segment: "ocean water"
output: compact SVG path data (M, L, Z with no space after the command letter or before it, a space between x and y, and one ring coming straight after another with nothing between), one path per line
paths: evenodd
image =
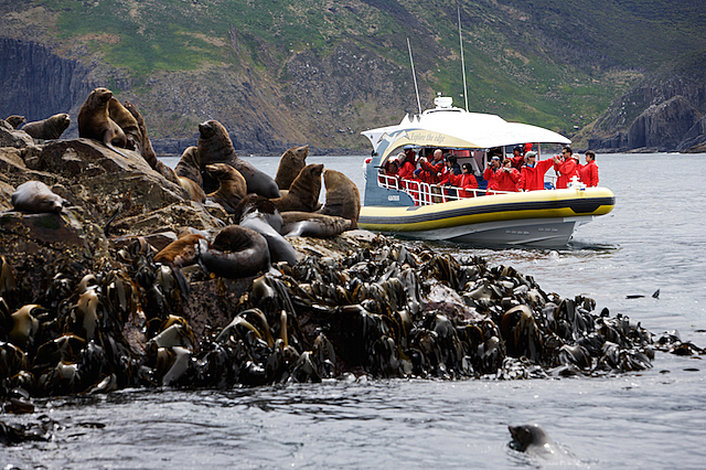
M46 414L57 424L52 441L0 448L0 464L29 468L272 468L704 468L706 459L706 365L703 357L681 357L658 353L649 371L607 377L512 381L371 380L353 377L319 383L226 390L124 390L104 396L71 396L36 402L39 414ZM597 310L607 307L613 315L621 313L655 333L677 329L683 339L706 347L706 155L652 154L598 155L601 183L616 192L615 211L579 228L569 247L559 250L519 249L493 250L438 244L437 249L486 256L491 264L507 264L535 277L544 290L565 296L585 294L597 300ZM555 453L530 455L510 449L508 425L539 423L554 441ZM363 157L309 157L307 161L345 172L362 188ZM276 173L278 158L245 157L268 174ZM10 423L30 418L12 417ZM637 293L645 298L626 299ZM659 299L650 297L659 288Z

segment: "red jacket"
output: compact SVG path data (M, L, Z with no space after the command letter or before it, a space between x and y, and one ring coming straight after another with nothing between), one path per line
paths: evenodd
M443 160L439 160L436 164L431 162L425 161L421 161L420 165L424 171L427 175L427 179L430 184L438 183L440 180L445 167Z
M579 172L581 181L589 187L593 187L597 186L599 181L598 170L597 164L593 160L591 162L585 165L579 167Z
M566 188L568 187L568 184L574 176L579 176L578 167L578 162L573 158L567 158L566 160L560 163L554 163L554 169L559 175L557 179L556 185L557 189Z
M454 175L453 172L450 177L450 181L452 185L461 188L459 191L459 197L462 198L474 197L475 193L472 191L465 191L468 189L473 189L478 188L477 181L474 175L469 173L458 175Z
M501 191L515 192L518 191L518 185L520 181L520 172L514 168L510 168L510 171L505 171L505 168L499 168L495 173L495 178L496 184L494 189Z
M484 170L483 177L487 182L487 190L490 191L497 188L496 171L493 167L488 167Z
M528 191L541 190L545 189L544 184L544 177L548 169L552 167L553 163L552 159L544 159L546 160L537 161L534 167L530 167L526 165L522 167L521 176L519 187L520 190Z
M407 160L402 165L399 171L400 178L413 180L416 179L414 172L416 168L414 164Z

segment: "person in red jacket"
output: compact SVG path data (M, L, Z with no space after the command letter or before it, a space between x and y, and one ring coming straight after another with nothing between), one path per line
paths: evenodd
M519 191L518 186L520 182L520 173L517 169L512 167L512 160L506 158L503 162L503 167L495 172L495 182L496 180L495 188L499 191L505 191L512 192Z
M415 154L413 150L406 150L405 153L405 157L403 161L400 166L399 174L400 178L412 180L416 179L414 172L416 168L416 163Z
M526 164L522 167L519 187L521 191L528 191L541 190L545 189L544 184L544 177L549 168L551 168L554 163L552 159L547 159L536 162L537 153L533 151L528 151L525 156Z
M597 163L595 161L595 152L588 150L585 154L586 165L580 165L579 173L581 181L588 187L597 187L599 180Z
M520 145L513 148L513 156L511 157L512 161L512 166L520 171L525 161L523 149Z
M458 192L459 198L466 198L475 197L475 191L471 191L478 188L477 181L471 170L471 165L465 162L462 166L462 175L453 175L450 177L451 183L455 186L460 188Z
M483 178L487 181L487 190L489 194L493 190L497 189L496 173L500 168L500 160L498 156L493 156L488 164L488 166L485 170L483 174Z
M439 182L445 167L443 157L443 153L441 149L437 149L433 152L431 161L424 160L420 159L420 164L422 169L427 175L425 181L431 184L435 184Z
M554 170L557 172L558 176L556 183L556 188L558 189L567 188L569 183L574 176L579 177L578 168L578 157L576 154L572 154L572 149L568 146L563 149L561 157L557 156L554 157Z

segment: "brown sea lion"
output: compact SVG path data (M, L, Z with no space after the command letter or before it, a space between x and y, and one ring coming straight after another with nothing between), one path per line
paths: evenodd
M318 201L321 188L321 174L323 170L323 164L311 164L304 167L295 179L286 195L279 198L271 199L276 208L281 212L293 211L314 212L318 207Z
M112 96L112 92L106 88L100 87L93 90L82 105L79 111L78 118L78 123L79 137L83 138L87 138L99 141L112 150L126 157L124 153L115 148L115 146L125 148L127 143L125 134L118 124L109 117L108 104Z
M360 196L357 186L347 177L343 173L330 169L326 169L323 177L326 190L326 194L324 207L319 210L320 214L339 216L353 221L353 228L357 228L357 223L361 209Z
M285 212L281 214L283 221L281 233L288 237L291 236L297 236L321 238L327 238L335 236L345 231L355 228L351 220L340 217L307 212L298 212Z
M175 168L175 171L178 176L188 178L200 185L203 186L203 180L201 172L201 165L199 158L198 148L194 146L191 146L186 148L182 154L180 159Z
M272 198L280 197L279 190L274 180L267 174L259 170L249 163L237 157L231 140L225 127L219 122L215 120L209 120L199 125L198 158L203 179L203 188L208 193L216 190L217 182L205 170L204 166L211 163L227 163L240 172L247 182L247 192L259 194L265 197Z
M268 268L270 260L268 246L264 237L256 231L235 225L231 225L222 229L215 237L210 247L199 255L205 268L210 272L222 277L231 278L239 278L252 276Z
M247 184L243 176L230 165L223 163L206 164L206 170L219 181L219 187L215 192L208 194L208 197L220 204L229 213L233 213L235 208L246 195Z
M108 103L108 109L109 117L122 129L126 136L126 148L142 153L142 148L143 138L136 117L113 96Z
M12 115L5 118L5 121L11 125L14 129L17 129L26 120L24 116L16 115Z
M199 240L205 240L204 235L187 233L169 244L154 256L154 261L172 265L176 267L182 267L194 264L196 263L198 254L198 246Z
M67 201L51 191L47 185L39 181L32 180L21 184L11 196L11 201L15 210L27 213L43 213L47 212L60 213Z
M21 129L34 138L43 140L58 139L68 127L70 124L70 119L69 114L63 113L59 113L43 120L30 122L26 123Z
M309 151L309 145L304 146L294 147L284 152L280 159L278 168L275 180L280 190L288 190L296 177L305 166L305 161Z

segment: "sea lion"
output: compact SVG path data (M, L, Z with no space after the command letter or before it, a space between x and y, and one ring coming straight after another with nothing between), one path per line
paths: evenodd
M108 105L112 95L111 91L102 87L93 90L82 105L79 111L78 120L79 137L83 138L87 138L99 141L112 150L121 155L128 157L123 153L115 148L116 145L123 148L126 148L127 140L125 134L118 124L109 117Z
M268 199L258 195L250 194L240 203L234 212L239 225L254 230L264 236L267 242L271 260L272 262L281 261L286 261L293 267L298 261L296 252L289 242L282 236L280 232L282 225L282 218L272 202Z
M11 196L11 201L15 210L27 213L43 213L47 212L60 213L64 206L68 204L67 201L51 191L47 185L39 181L33 180L21 184Z
M203 179L201 173L201 165L199 158L198 148L194 146L190 146L185 149L181 156L179 161L175 167L175 171L178 176L188 178L195 182L200 186L203 186Z
M205 166L206 170L218 180L219 184L218 188L215 192L208 194L208 197L220 204L229 213L233 213L235 208L246 195L247 184L244 177L236 170L231 166L224 163L213 163Z
M274 180L267 174L259 170L249 163L237 157L231 140L225 127L219 122L215 120L210 120L199 124L198 159L203 179L203 188L208 193L216 190L217 184L213 178L204 171L204 166L211 163L227 163L240 172L247 182L247 192L259 194L265 197L272 198L280 197L279 190Z
M232 278L240 278L252 276L266 269L270 261L267 243L263 236L251 229L235 225L231 225L222 229L215 237L211 246L199 255L204 267L209 271L221 277Z
M330 169L326 169L323 176L324 182L326 189L325 203L323 208L319 210L320 214L338 216L351 220L353 223L352 228L356 228L361 208L360 195L357 186L347 177L343 173Z
M546 432L541 426L534 424L528 424L517 426L507 426L513 439L510 443L510 447L521 452L544 453L550 454L555 453L553 441L549 437Z
M305 166L305 161L309 151L309 145L294 147L287 150L283 153L280 159L275 181L280 190L288 190L296 177Z
M304 167L293 182L287 194L279 198L272 199L273 204L281 212L294 211L309 212L313 212L317 209L319 196L321 188L321 174L323 170L323 164L311 164Z
M68 113L59 113L43 120L35 121L26 123L21 129L34 138L43 140L58 139L68 127L71 121Z
M5 121L9 124L15 129L17 129L26 120L24 116L16 115L12 115L5 118Z
M126 148L137 151L142 154L142 148L143 138L136 117L112 95L108 103L108 109L109 117L122 129L126 136Z
M160 262L164 264L170 264L177 267L183 267L197 263L199 240L207 240L203 235L187 233L169 244L153 257L155 262Z
M345 231L353 228L353 223L351 220L336 216L323 215L318 213L300 212L282 212L283 225L281 231L286 237L295 236L299 236L321 238L327 238L335 236Z

